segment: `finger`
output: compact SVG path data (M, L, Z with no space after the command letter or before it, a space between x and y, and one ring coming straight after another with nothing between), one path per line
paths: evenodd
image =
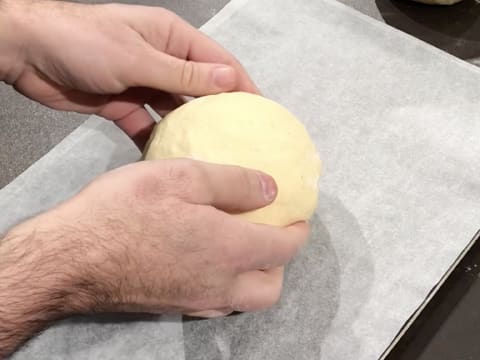
M255 93L260 92L248 75L243 66L239 63L237 59L213 40L179 17L175 14L162 8L153 9L149 7L135 6L137 7L121 7L126 20L131 19L132 12L136 12L137 18L144 20L139 23L128 21L133 29L139 33L152 48L158 52L167 54L174 58L185 60L197 63L205 63L226 65L234 69L236 81L232 88L222 87L225 91L243 91ZM158 69L159 65L148 61L148 65L154 66L141 67L147 74L152 69ZM188 92L184 94L194 96L211 94L212 92L200 94L189 94ZM157 22L160 17L162 22ZM146 79L142 76L142 80Z
M231 307L236 311L246 312L263 310L269 308L278 302L281 296L283 284L283 277L284 271L283 267L278 267L267 271L253 271L240 274L235 283L231 294L232 302Z
M145 102L155 93L150 89L140 88L132 88L121 94L116 96L112 96L109 101L95 112L98 115L112 121L130 137L138 147L142 150L147 141L155 123L144 107Z
M173 56L198 62L215 63L219 63L232 66L236 71L238 75L235 90L255 93L259 93L258 89L238 60L226 50L213 40L179 17L174 15L170 30L170 40L165 51Z
M166 93L154 98L148 102L148 103L156 113L160 115L161 117L165 117L167 114L185 103L185 100L181 96L173 94L166 94Z
M48 78L31 73L26 73L13 85L15 89L34 101L38 101L45 105L58 110L72 111L81 113L90 114L95 113L107 103L108 103L111 97L110 95L103 95L86 93L72 89L66 89L62 86L57 84Z
M228 254L231 263L239 273L254 270L269 269L285 265L297 254L300 248L304 245L308 238L310 230L308 224L304 222L297 223L285 228L282 228L266 225L248 223L240 219L231 217L230 222L224 222L225 226L221 231L235 235L235 239L225 243L223 251ZM224 238L232 238L232 235L224 234Z
M115 121L120 128L130 136L141 150L143 148L154 124L152 119L143 107L146 100L159 92L151 89L131 89L119 95L104 95L90 94L75 90L66 90L61 87L50 80L38 77L30 78L26 78L30 85L35 84L36 85L30 88L36 89L35 92L25 90L23 81L16 84L16 88L32 99L39 99L46 94L59 92L63 94L65 98L55 99L45 99L42 103L55 109L72 111L89 114L96 114L110 120Z
M177 196L192 204L209 205L228 212L243 212L263 207L269 204L275 199L277 192L277 187L274 179L270 176L261 172L236 166L220 165L197 161L185 160L174 160L170 162L164 162L160 165L170 167L168 171L169 176L168 183L172 184L167 189Z
M142 107L138 108L115 122L115 124L127 134L133 141L140 150L143 150L149 138L155 124L149 113Z
M116 96L112 96L109 102L104 105L96 111L97 114L107 119L112 121L130 137L142 151L149 138L155 122L148 112L143 106L147 103L151 103L155 105L155 110L159 109L162 113L166 113L174 109L178 105L178 100L169 94L160 92L156 90L144 88L131 88L124 93Z
M197 62L181 59L156 50L152 48L145 50L145 53L140 62L139 70L124 75L129 86L139 86L152 88L168 92L193 96L199 96L215 94L234 90L238 81L236 72L234 68L227 65L212 63Z

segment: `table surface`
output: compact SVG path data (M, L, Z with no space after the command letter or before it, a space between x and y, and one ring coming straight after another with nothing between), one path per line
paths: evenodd
M480 65L480 3L475 0L467 0L453 7L430 7L403 0L338 0L364 13L434 45L462 59ZM85 115L57 112L30 101L17 93L10 87L0 82L0 142L1 146L0 157L0 188L6 185L68 135L86 119ZM116 2L163 6L175 12L196 26L200 26L222 8L229 0L118 0ZM77 0L77 2L103 3L109 0ZM467 358L480 358L480 349L474 354ZM435 351L432 358L427 355L422 360L439 358ZM468 319L468 310L459 317ZM480 299L480 288L475 299ZM448 341L441 346L448 347ZM470 344L465 337L465 345ZM456 342L463 340L456 337Z

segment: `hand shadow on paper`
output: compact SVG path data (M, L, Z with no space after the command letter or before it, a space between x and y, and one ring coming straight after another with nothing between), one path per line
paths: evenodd
M185 318L183 328L186 360L219 359L251 360L256 359L320 359L323 342L329 334L342 302L342 288L349 287L347 294L355 290L355 301L347 300L348 307L342 310L340 322L336 321L335 335L348 339L350 352L360 345L350 328L350 322L360 310L364 301L368 296L373 276L373 266L366 242L355 219L338 199L322 194L320 198L320 207L312 222L312 234L308 244L288 267L285 276L284 292L280 303L272 309L261 313L245 313L224 318L204 320ZM355 270L366 272L359 276ZM337 342L333 338L331 344Z
M386 23L450 53L462 59L472 59L480 57L480 2L473 0L465 0L453 6L435 6L416 3L410 0L375 0L377 7Z

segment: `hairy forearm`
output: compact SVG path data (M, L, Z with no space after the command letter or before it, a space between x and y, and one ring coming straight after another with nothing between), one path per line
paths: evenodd
M0 359L3 359L34 334L47 326L51 321L65 316L73 312L87 311L87 304L80 300L76 277L72 268L66 260L66 252L57 243L63 240L60 234L39 229L31 221L16 228L0 240Z
M36 240L36 235L32 233L27 235L8 235L0 242L0 358L9 354L21 343L30 337L32 333L44 327L46 323L56 316L57 306L61 307L51 289L53 284L48 278L45 270L32 253L32 245Z

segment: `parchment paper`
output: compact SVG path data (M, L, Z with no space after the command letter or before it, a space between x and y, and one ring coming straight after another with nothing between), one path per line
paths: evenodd
M313 233L309 244L288 268L283 299L278 306L267 312L234 316L224 319L180 322L180 318L110 316L99 318L78 318L59 323L29 343L14 359L272 359L372 360L379 357L408 318L421 303L472 237L480 223L480 153L479 70L421 42L364 16L332 0L235 0L203 29L239 57L266 95L284 104L303 121L314 138L324 162L319 208L313 220ZM3 210L0 225L1 231L28 215L47 208L76 191L91 178L108 169L138 159L139 153L113 125L93 117L56 148L0 193L0 206Z

